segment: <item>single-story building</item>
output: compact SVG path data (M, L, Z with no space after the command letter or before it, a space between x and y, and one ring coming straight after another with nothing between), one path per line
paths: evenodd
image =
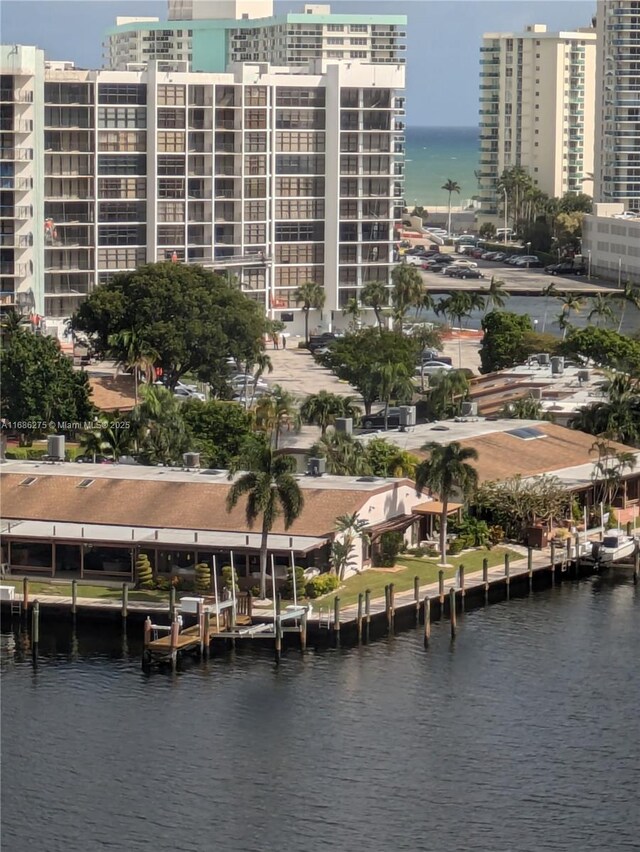
M0 469L2 520L2 562L13 572L69 577L133 579L135 561L140 552L148 555L156 577L192 574L197 563L216 561L218 573L233 558L238 577L246 585L253 585L259 573L260 519L251 529L246 521L244 500L228 513L225 502L231 485L226 471L210 470L199 471L135 465L113 465L6 461ZM268 537L268 553L273 556L278 576L285 576L293 553L296 566L325 568L328 564L331 543L336 536L336 517L355 514L364 521L373 544L384 531L401 530L411 540L418 538L421 514L413 509L429 500L416 494L414 484L408 479L296 475L304 498L304 509L288 530L279 517ZM362 568L370 560L371 544L359 542L354 555L353 571Z

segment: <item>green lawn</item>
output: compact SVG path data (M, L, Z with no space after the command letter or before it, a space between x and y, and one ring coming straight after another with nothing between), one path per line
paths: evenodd
M40 581L29 578L29 597L33 601L39 594L64 597L71 597L72 589L70 582L60 582ZM86 583L79 581L77 587L78 600L85 598L110 598L120 601L122 596L121 587L97 585ZM129 601L169 602L169 592L155 590L143 591L129 589ZM18 591L22 591L22 580L8 578L2 583L13 585Z
M398 557L397 564L405 567L404 571L371 570L353 576L344 581L337 591L316 600L321 606L331 601L337 594L340 599L341 608L357 603L359 593L363 592L368 588L371 592L371 600L384 597L385 586L393 582L396 593L413 589L415 575L419 577L421 586L437 582L439 569L436 558L422 557ZM519 554L505 547L496 547L489 551L484 549L465 552L447 560L455 567L445 569L445 578L453 577L459 566L464 565L467 574L482 570L483 559L488 558L490 568L504 563L504 553L509 553L512 560L521 558Z

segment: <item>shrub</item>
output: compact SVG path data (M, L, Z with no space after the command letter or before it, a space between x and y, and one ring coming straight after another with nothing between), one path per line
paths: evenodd
M491 545L494 546L500 544L504 540L505 536L505 532L502 526L498 525L492 525L489 529L489 537Z
M466 542L464 538L458 537L448 544L448 555L456 555L460 553L466 547Z
M204 563L201 563L195 566L195 589L198 594L205 595L210 592L211 584L211 570L208 564Z
M169 591L171 587L171 582L169 578L163 577L158 577L156 581L156 589L163 591Z
M305 587L305 592L307 597L313 599L320 597L333 591L339 586L339 580L336 575L329 573L325 573L317 576L308 581Z
M293 600L294 596L293 573L290 567L287 574L287 578L281 589L282 597L289 600ZM304 570L301 566L295 566L295 583L296 593L298 597L302 596L305 587Z
M254 585L249 589L249 593L250 593L252 597L259 598L260 596L260 588L258 585Z
M232 571L230 566L223 566L222 571L222 584L224 589L231 593L232 589ZM236 574L236 580L235 591L237 595L239 591L239 588Z
M424 557L427 553L429 549L422 547L416 547L414 548L410 548L407 552L412 555L419 558Z
M136 586L139 589L153 589L155 584L154 583L152 567L148 556L141 552L137 557L135 566Z
M438 548L432 546L427 548L427 556L433 558L433 557L437 557L439 554Z
M382 534L380 538L380 545L376 555L375 564L380 567L394 567L397 556L404 548L404 535L398 531L391 531Z
M171 578L170 585L174 587L176 591L185 592L195 592L195 584L194 580L180 576L176 575Z
M490 535L488 526L486 522L471 516L467 516L463 520L456 528L456 532L463 540L466 547L488 547L490 543Z

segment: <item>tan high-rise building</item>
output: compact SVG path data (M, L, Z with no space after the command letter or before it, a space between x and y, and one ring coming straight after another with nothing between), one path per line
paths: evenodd
M596 36L592 27L574 31L550 33L544 24L533 24L522 33L486 33L481 50L480 95L480 159L479 182L483 214L497 215L502 199L497 187L502 171L519 165L528 172L539 189L551 196L559 197L567 193L592 192L592 181L584 179L593 172Z

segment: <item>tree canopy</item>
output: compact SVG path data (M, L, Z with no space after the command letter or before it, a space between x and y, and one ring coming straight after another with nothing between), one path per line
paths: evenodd
M250 358L259 346L265 330L265 319L259 305L219 276L200 267L171 263L146 264L133 272L115 275L109 282L98 287L80 307L72 319L71 326L75 333L86 334L97 353L107 354L111 347L108 339L125 331L133 333L159 356L157 366L161 367L167 384L172 388L184 373L193 372L203 381L214 381L224 369L225 358L231 356L240 361Z
M418 352L418 346L415 341L398 333L369 327L336 340L330 350L322 359L324 364L334 371L339 378L348 382L362 394L366 413L370 413L372 403L382 398L383 386L381 371L384 365L391 363L403 365L408 375L412 375Z
M74 370L71 360L62 354L58 342L52 338L19 328L6 335L0 355L1 415L10 423L29 422L57 423L55 427L43 426L41 431L70 431L59 427L58 422L83 423L93 419L95 411L90 398L91 391L86 373Z
M251 417L243 407L234 402L212 400L205 402L194 399L183 402L181 409L189 441L189 449L202 453L207 466L226 469L230 467L235 459L241 454L248 437L252 434L252 426Z
M580 330L574 329L561 344L559 348L562 353L568 356L579 356L590 360L599 366L622 369L631 372L640 372L640 343L624 335L612 330L596 327L592 325Z

